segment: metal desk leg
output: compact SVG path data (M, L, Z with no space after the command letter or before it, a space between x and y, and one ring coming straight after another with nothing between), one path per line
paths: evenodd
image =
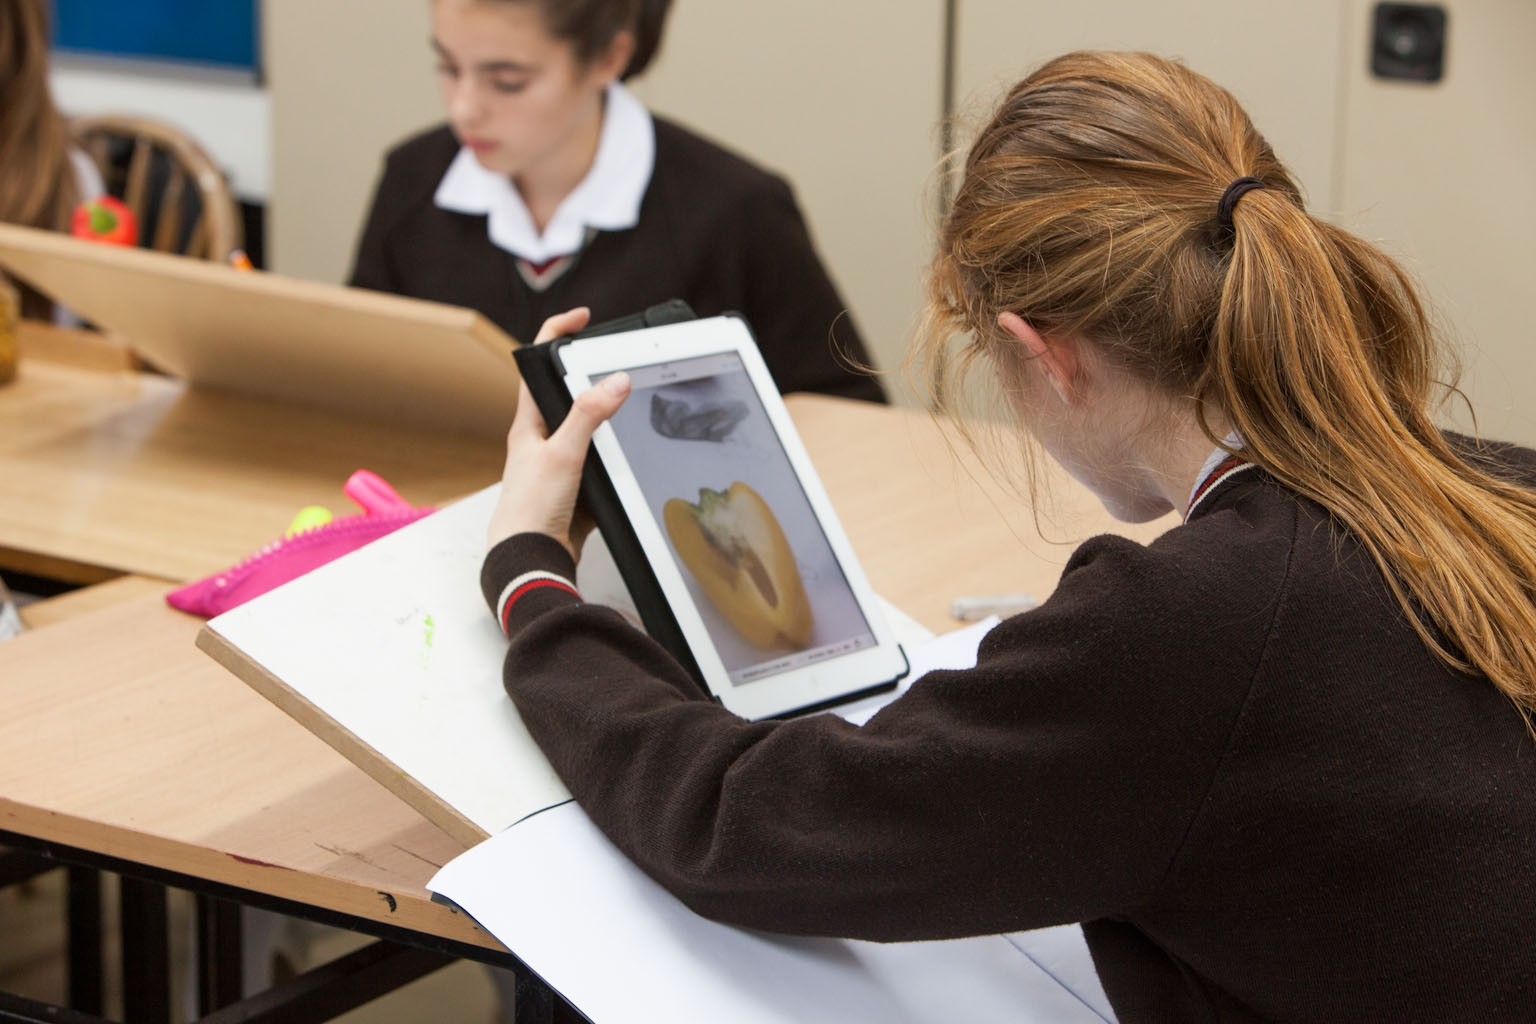
M553 992L545 983L531 972L520 968L515 973L514 1020L519 1024L553 1024Z
M68 966L68 998L70 1007L82 1013L98 1015L102 1013L104 1001L102 911L102 890L100 873L92 868L68 866L66 870L66 899Z
M203 894L196 894L198 969L198 1012L200 1017L241 1000L243 995L242 944L241 912L239 904Z
M164 886L126 876L120 876L121 892L121 923L124 1017L127 1024L170 1024L170 994L167 905Z
M455 957L380 940L215 1012L203 1018L200 1024L322 1024L454 962Z
M552 1020L553 1024L589 1024L587 1018L558 995L553 995L553 1003Z
M10 993L0 992L0 1024L112 1024L102 1017L56 1006Z

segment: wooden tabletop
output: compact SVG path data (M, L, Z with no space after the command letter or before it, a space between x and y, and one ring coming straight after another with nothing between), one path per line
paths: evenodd
M1175 523L1172 515L1144 525L1116 523L1092 495L1052 465L1043 465L1039 522L1027 500L1012 487L995 479L990 469L1003 468L979 459L924 412L801 394L786 399L796 425L875 591L936 633L960 626L948 613L954 596L1026 593L1041 599L1052 590L1076 545L1094 534L1112 532L1147 542Z
M0 826L6 830L362 918L496 949L501 946L464 916L430 901L424 882L463 847L192 646L202 620L170 609L158 591L95 612L31 630L0 644Z
M0 646L0 828L493 949L498 945L463 916L429 901L424 882L463 847L193 647L200 621L164 606L164 586L139 582L111 590L112 601L77 599L78 616L41 616L44 624ZM380 471L413 503L439 503L493 481L502 461L499 446L290 410L230 395L193 393L166 379L27 359L18 383L0 390L0 565L63 568L86 581L130 571L178 581L228 565L276 535L302 504L341 505L340 483L358 465ZM1043 541L1024 502L990 480L971 457L951 450L925 414L821 397L793 396L790 410L876 590L934 631L950 630L949 600L958 594L1049 591L1076 540L1115 526L1080 488L1058 480ZM1126 532L1147 538L1170 525L1167 520Z
M340 489L353 470L366 467L383 476L412 504L439 504L490 484L499 476L503 454L500 443L271 403L224 393L195 391L169 378L89 365L62 356L91 346L61 344L79 337L34 326L24 338L18 378L0 389L0 567L75 582L92 582L127 572L179 581L197 578L232 564L281 534L300 507L324 504L338 515L356 511ZM38 340L56 336L60 342L44 357Z

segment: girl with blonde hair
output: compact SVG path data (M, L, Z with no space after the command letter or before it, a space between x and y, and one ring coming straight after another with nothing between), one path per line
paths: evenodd
M1536 997L1536 743L1536 453L1438 430L1440 358L1424 307L1404 272L1370 245L1307 212L1298 186L1230 94L1182 65L1141 53L1074 53L1048 63L1010 90L972 147L932 265L927 327L914 352L949 409L968 370L986 375L1014 407L1021 428L1125 521L1178 513L1184 521L1148 546L1106 535L1081 544L1046 602L995 627L971 670L931 673L860 729L831 716L749 724L704 701L685 673L613 613L548 586L502 610L511 640L504 681L523 718L591 818L648 873L704 915L760 929L883 940L936 939L1079 921L1120 1021L1470 1021L1526 1019ZM590 432L624 400L619 383L590 391L547 439L530 401L520 404L483 577L490 602L521 572L569 576L581 538L569 515Z

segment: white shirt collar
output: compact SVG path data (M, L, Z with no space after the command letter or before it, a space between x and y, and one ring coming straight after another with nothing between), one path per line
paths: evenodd
M1222 446L1215 448L1207 457L1196 477L1187 505L1184 519L1187 521L1205 495L1218 483L1237 472L1253 468L1253 464L1245 460L1225 470L1217 480L1210 480L1211 476L1235 453L1240 453L1245 448L1241 435L1234 430L1222 439Z
M654 169L655 137L652 116L640 101L621 84L615 81L608 88L597 152L589 172L563 200L541 234L537 230L529 210L509 177L484 169L468 148L461 148L439 184L433 199L441 209L487 217L489 239L497 246L535 264L578 252L586 240L588 229L615 231L630 228L638 223L641 202Z

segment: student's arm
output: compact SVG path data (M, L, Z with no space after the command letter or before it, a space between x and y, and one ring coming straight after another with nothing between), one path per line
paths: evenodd
M510 639L503 680L526 725L572 793L602 830L647 873L702 914L741 925L779 931L892 940L1012 931L1115 913L1144 899L1168 872L1227 742L1262 643L1233 644L1205 612L1217 606L1261 640L1275 601L1267 586L1212 595L1211 587L1284 575L1244 554L1244 574L1218 569L1194 579L1188 545L1158 552L1115 537L1092 540L1075 554L1054 595L1040 608L1008 621L988 635L975 670L929 675L860 729L826 714L775 723L747 723L707 699L665 650L609 609L583 604L572 582L584 526L573 516L581 469L593 433L625 400L627 377L581 394L559 428L550 434L524 389L509 435L501 496L489 522L482 590ZM585 309L546 322L541 338L580 328ZM1270 556L1281 565L1290 550L1282 539Z
M1137 634L1207 658L1212 645L1164 635L1167 624L1106 584L1137 572L1138 546L1107 539L1084 548L1050 602L995 629L975 670L930 675L861 729L826 714L769 724L742 721L706 699L663 650L615 614L554 585L531 591L510 608L505 684L524 721L578 801L616 845L657 881L706 917L764 930L885 940L927 939L1025 929L1118 913L1147 899L1168 871L1211 779L1236 711L1183 697L1186 672L1133 649ZM488 556L483 582L493 606L512 579L538 573L569 580L573 569L568 551L546 536L522 533L499 544Z
M375 190L356 251L348 282L351 286L398 294L402 291L402 285L391 265L387 239L397 211L405 199L398 176L391 176L391 163L387 162Z
M430 209L436 188L458 149L457 141L446 127L440 126L428 130L396 146L386 154L360 238L348 283L353 286L400 294L413 294L408 261L431 258L413 251L405 253L395 237L410 219L418 216L424 208Z

